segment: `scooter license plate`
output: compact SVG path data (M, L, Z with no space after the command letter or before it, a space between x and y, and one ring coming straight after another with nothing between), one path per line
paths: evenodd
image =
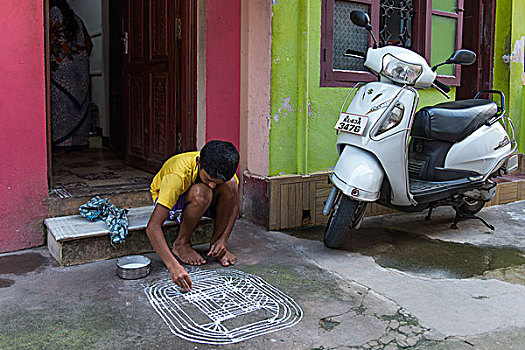
M334 127L334 129L345 132L347 132L359 135L363 134L368 121L368 117L364 116L346 113L341 113L338 121Z

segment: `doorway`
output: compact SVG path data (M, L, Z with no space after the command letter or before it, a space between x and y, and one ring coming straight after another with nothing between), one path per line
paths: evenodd
M496 6L496 0L471 0L464 3L462 48L472 50L478 55L475 63L469 66L461 66L461 82L456 91L456 100L469 99L473 98L478 91L492 89L493 83L494 49Z
M82 0L67 0L71 8L84 22L93 43L93 50L90 56L90 101L89 108L91 120L88 146L74 149L62 149L51 147L49 167L50 188L61 197L82 197L126 191L141 191L148 189L152 177L166 159L178 153L196 149L196 11L196 2L189 0L99 0L87 3ZM52 116L48 108L48 126Z

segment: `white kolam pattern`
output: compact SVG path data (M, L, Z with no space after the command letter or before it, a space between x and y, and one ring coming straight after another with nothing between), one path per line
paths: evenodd
M206 270L195 268L188 271L193 283L192 291L183 294L170 278L161 279L148 286L144 290L152 306L169 327L173 334L188 341L216 345L236 343L258 336L287 328L296 324L303 318L303 311L294 300L259 277L234 269L228 269Z

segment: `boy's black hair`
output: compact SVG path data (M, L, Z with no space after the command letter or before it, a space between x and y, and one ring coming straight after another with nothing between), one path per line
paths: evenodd
M239 153L235 146L231 142L216 140L212 140L205 144L205 145L200 152L200 167L207 172L210 177L220 179L226 182L232 178L236 172L239 161Z

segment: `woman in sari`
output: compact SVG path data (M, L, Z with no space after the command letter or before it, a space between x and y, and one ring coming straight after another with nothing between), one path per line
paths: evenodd
M90 101L89 94L90 79L89 72L89 57L92 47L91 39L81 19L75 15L65 0L51 0L49 7L50 38L51 44L50 50L51 80L51 130L53 146L62 148L87 147L91 120L90 121L89 106Z

